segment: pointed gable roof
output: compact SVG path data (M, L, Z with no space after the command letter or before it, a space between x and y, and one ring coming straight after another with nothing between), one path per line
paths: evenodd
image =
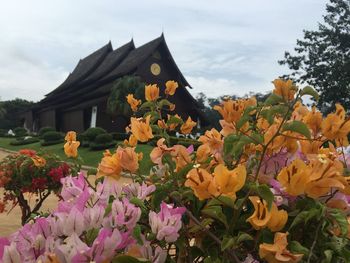
M80 60L77 65L73 71L67 78L63 83L54 90L46 95L46 97L48 97L56 94L68 88L87 77L88 76L94 71L96 67L100 65L107 55L107 54L113 50L111 43L110 41L109 43L102 47L83 59Z

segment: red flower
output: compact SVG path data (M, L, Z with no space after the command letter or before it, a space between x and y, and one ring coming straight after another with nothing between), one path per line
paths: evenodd
M22 149L18 152L21 154L26 155L30 157L34 157L32 156L36 155L36 151L29 149Z
M45 178L33 178L32 181L32 191L41 190L42 190L48 187L46 185L47 183L47 179Z

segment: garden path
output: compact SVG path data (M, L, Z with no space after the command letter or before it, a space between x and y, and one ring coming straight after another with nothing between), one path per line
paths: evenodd
M0 237L8 236L14 232L21 227L21 211L19 207L20 206L16 206L8 215L7 212L0 213ZM45 201L40 211L45 212L52 211L57 206L58 198L55 194L51 194ZM122 184L126 184L131 182L130 178L121 177L119 181ZM1 160L10 153L0 150L0 160ZM4 189L0 187L0 200L3 197ZM94 176L90 176L89 181L94 181ZM32 196L31 199L34 203L35 197L36 196ZM9 207L7 210L11 209Z

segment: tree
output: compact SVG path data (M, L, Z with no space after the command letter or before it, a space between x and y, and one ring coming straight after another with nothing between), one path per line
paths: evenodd
M294 48L295 54L289 52L285 52L284 59L278 62L279 64L288 66L293 72L289 75L282 76L285 78L290 78L301 83L306 83L314 87L320 94L318 105L323 113L327 113L334 109L335 103L339 102L350 110L350 0L331 0L326 6L327 13L324 17L324 23L319 23L317 31L304 31L304 38L297 41L296 47Z

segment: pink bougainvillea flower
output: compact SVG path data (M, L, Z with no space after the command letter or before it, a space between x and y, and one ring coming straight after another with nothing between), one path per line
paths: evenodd
M145 200L147 196L148 196L156 190L156 189L155 185L151 185L149 186L143 182L141 186L139 183L132 183L127 185L123 187L123 191L126 195L128 199L132 199L130 198L135 197L141 200Z
M173 206L162 202L160 207L162 208L158 214L153 211L149 212L149 220L151 227L153 233L157 235L157 240L161 240L165 239L166 242L175 242L179 236L178 231L181 229L182 225L181 217L186 210L187 209L183 207L173 208Z

